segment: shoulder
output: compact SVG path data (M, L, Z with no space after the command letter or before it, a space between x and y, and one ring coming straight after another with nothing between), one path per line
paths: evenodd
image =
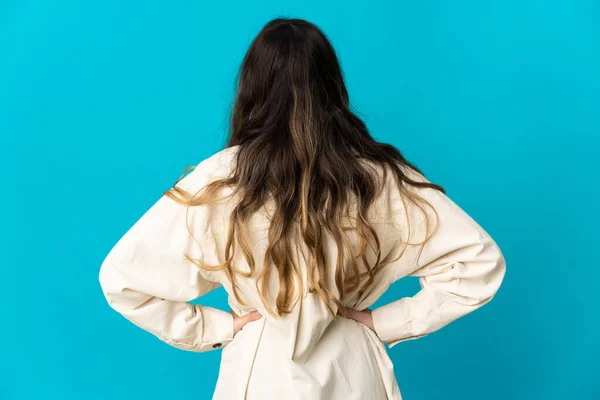
M220 150L201 160L194 166L192 170L179 180L173 185L187 191L195 191L200 189L214 180L220 179L228 176L232 169L232 164L235 160L235 156L239 148L239 144L235 146L229 147Z
M396 179L396 171L393 166L388 164L375 162L361 158L360 161L368 168L375 172L375 175L381 178L385 177L385 180L380 181L383 187L382 190L382 194L388 197L393 197L394 194L399 194L399 189L398 184L401 184L407 191L417 191L422 189L422 187L416 187L403 180L399 183ZM415 169L410 165L398 163L393 165L398 168L405 179L415 182L422 183L431 183L424 173L417 169Z
M230 168L233 160L240 146L236 145L222 149L214 153L208 157L202 160L197 164L196 169L202 169L206 170L217 169Z

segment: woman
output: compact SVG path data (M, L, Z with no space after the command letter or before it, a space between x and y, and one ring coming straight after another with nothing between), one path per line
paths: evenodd
M325 35L314 25L304 20L279 18L269 22L252 42L239 71L228 142L224 149L203 160L188 174L188 167L174 184L118 241L101 265L99 280L109 305L130 321L178 349L200 352L222 349L220 372L213 399L246 399L402 399L386 349L406 340L423 337L491 301L505 275L505 259L493 239L445 194L443 187L432 183L393 146L375 141L361 120L352 111L336 55ZM420 276L421 290L413 297L400 299L376 308L369 308L394 281L406 276ZM187 302L221 286L229 293L229 311Z

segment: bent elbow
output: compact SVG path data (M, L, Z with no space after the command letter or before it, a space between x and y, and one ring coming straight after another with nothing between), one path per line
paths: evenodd
M454 276L459 278L459 284L460 289L456 291L462 295L464 303L477 307L483 306L492 300L496 295L503 283L506 271L506 261L502 252L495 242L490 241L485 248L485 256L480 255L477 259L472 259L470 263L463 263L459 264L461 271Z
M118 272L109 257L106 257L100 267L98 275L98 281L104 297L110 307L122 313L122 307L118 306L120 295L125 291L125 286L122 281Z
M101 265L98 276L98 280L103 294L108 305L114 310L131 320L135 320L145 313L148 306L163 300L138 290L131 275L127 274L115 265L110 257L106 258Z
M484 282L485 282L486 303L490 301L498 292L504 280L506 272L506 260L503 253L497 244L493 243L490 251L492 256L489 261L490 266L486 274Z
M98 275L98 280L103 296L105 300L111 308L114 308L113 293L115 293L114 285L114 281L111 277L111 272L108 270L113 267L110 264L107 258L101 265Z

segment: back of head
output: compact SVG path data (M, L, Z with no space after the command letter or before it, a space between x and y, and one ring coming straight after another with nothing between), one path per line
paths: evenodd
M277 18L267 23L253 40L244 58L236 80L236 92L231 114L229 140L226 147L239 146L236 156L236 167L229 178L211 183L199 199L193 199L189 204L201 204L221 187L230 186L240 193L240 201L231 214L227 261L219 267L225 269L232 281L236 275L231 247L236 237L253 274L255 265L249 243L244 239L244 226L268 201L273 211L268 235L269 243L257 280L265 306L273 315L290 312L303 292L300 268L307 268L310 290L317 293L332 312L329 300L341 306L344 296L355 290L361 291L369 285L381 264L358 266L362 258L351 252L341 221L347 217L356 222L354 228L365 241L372 241L376 249L378 244L369 225L367 214L387 178L387 171L391 172L399 189L409 200L418 201L403 185L430 186L443 191L438 185L411 180L403 171L403 167L417 168L409 163L394 146L374 140L362 120L351 110L348 94L336 54L327 37L316 25L301 19ZM334 296L325 283L327 264L323 236L327 230L336 241L341 255L335 273L338 296ZM310 254L310 265L295 265L289 250L299 238L294 235L296 227ZM269 271L276 268L280 285L274 314L266 302ZM380 165L379 170L368 165Z

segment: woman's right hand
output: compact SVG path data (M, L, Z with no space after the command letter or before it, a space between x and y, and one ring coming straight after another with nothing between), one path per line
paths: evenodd
M250 322L260 319L262 316L257 310L253 311L242 316L237 315L232 309L230 312L234 317L234 336L241 330L242 330L245 325Z
M360 310L349 308L344 308L346 312L346 318L352 319L365 325L372 330L375 331L371 312L372 310L368 308L364 310ZM338 314L341 315L339 311L338 310Z

